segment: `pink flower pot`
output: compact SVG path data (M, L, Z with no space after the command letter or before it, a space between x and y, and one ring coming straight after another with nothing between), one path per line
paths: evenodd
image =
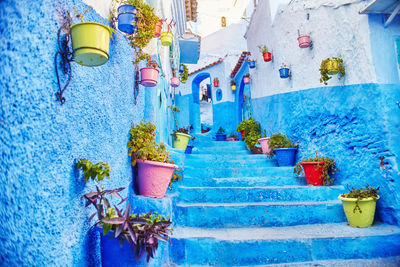
M298 36L299 47L302 48L306 48L310 47L311 42L310 41L310 36L300 36L299 38Z
M171 80L171 86L175 88L179 86L180 84L180 79L177 77L172 77Z
M248 77L244 77L243 79L245 84L249 84L250 82L250 78Z
M138 175L137 179L139 191L140 195L156 198L162 198L166 191L171 180L172 174L174 170L179 166L172 164L153 161L147 161L137 160L138 168Z
M227 136L226 141L237 141L238 139L234 137L228 137Z
M140 69L141 79L141 85L148 87L153 87L157 85L158 77L159 72L158 69L150 67L148 67Z
M262 150L263 154L266 154L270 152L269 143L268 143L270 138L268 137L264 138L262 138L258 139L259 144L260 143Z

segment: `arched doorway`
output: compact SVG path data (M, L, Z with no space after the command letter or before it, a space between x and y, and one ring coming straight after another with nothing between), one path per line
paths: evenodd
M192 84L192 94L193 98L190 107L190 121L193 128L194 133L201 133L203 129L211 129L213 122L213 115L212 106L213 104L211 87L212 89L211 81L211 77L209 73L200 73L193 79Z

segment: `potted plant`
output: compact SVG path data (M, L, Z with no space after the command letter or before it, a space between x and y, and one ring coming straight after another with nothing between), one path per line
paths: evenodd
M341 194L338 198L342 201L345 214L350 225L354 227L368 227L373 224L377 200L380 198L378 194L379 190L379 187L376 189L367 185L366 185L364 190L363 188L357 189L352 188L348 193Z
M333 58L328 58L324 60L322 60L319 71L321 75L320 82L325 84L325 85L329 84L326 82L332 78L331 76L340 73L339 77L337 78L341 79L345 74L345 70L343 62L343 59L336 57L331 57Z
M124 188L105 190L99 183L106 175L109 179L110 166L105 162L94 164L86 159L79 159L74 168L83 170L85 182L91 179L97 183L96 187L96 191L88 193L82 196L87 200L86 206L94 205L96 211L88 218L91 220L97 216L97 222L93 225L102 233L101 238L101 256L102 266L112 266L126 264L127 262L145 266L145 261L149 262L155 255L160 240L168 242L173 230L170 227L172 223L168 218L155 214L151 211L146 214L131 214L131 208L129 203L125 210L117 208L129 198L124 198L119 194ZM119 198L120 202L116 205L111 205L112 196ZM124 251L123 246L132 248ZM147 252L147 258L141 257ZM117 258L115 254L117 250L119 253Z
M157 68L159 67L158 63L154 60L152 60L150 55L142 52L142 50L140 50L135 54L137 55L135 61L132 63L136 64L142 60L146 60L146 67L140 69L140 75L141 79L140 84L147 87L153 87L157 85L158 81L158 77L159 71Z
M226 139L226 135L225 131L221 126L216 133L216 141L225 141Z
M82 15L74 8L75 12L77 13L76 17L80 17L82 23L74 24L70 27L70 33L72 41L72 45L74 61L81 65L86 66L99 66L104 64L108 61L109 57L109 42L113 31L110 27L94 22L84 22L83 16L92 8L89 7Z
M302 48L307 48L311 46L311 42L310 37L309 35L300 35L300 33L298 30L299 35L297 39L298 39L299 47Z
M248 73L244 76L243 80L245 84L249 84L250 82L250 74Z
M128 143L129 153L131 157L132 166L138 166L138 175L137 180L139 192L141 195L156 198L162 198L164 195L171 181L176 181L180 179L180 176L177 172L178 167L170 157L167 149L163 143L157 144L155 140L155 125L150 122L146 123L143 121L137 125L133 124L130 133L130 139Z
M268 49L266 45L259 45L258 47L260 52L262 53L264 61L267 62L271 61L272 59L272 55L269 51L268 53Z
M155 26L154 35L155 39L156 38L160 37L161 33L164 20L160 19L159 19Z
M227 138L226 140L229 141L238 141L238 137L236 133L235 132L231 132L231 133Z
M264 154L269 154L271 150L270 151L269 142L270 137L266 137L266 130L264 129L263 133L260 139L258 139L259 144L260 143L263 155Z
M231 87L232 91L235 91L236 89L236 82L233 80L231 80Z
M261 128L260 123L257 122L253 119L251 118L246 121L244 130L245 132L243 140L244 140L247 148L249 150L254 154L262 154L262 152L261 148L257 147L258 141L261 137Z
M173 106L169 106L167 107L171 109L173 115L176 129L174 130L172 134L171 133L172 137L173 148L176 148L185 151L187 147L189 140L191 137L189 134L190 128L191 126L178 128L178 126L176 117L175 112L180 112L180 111L179 107Z
M242 139L245 137L246 132L246 128L248 125L249 124L253 123L254 119L251 118L247 120L244 120L237 126L236 131L239 132L240 132Z
M136 34L138 31L137 25L138 19L136 15L137 14L137 10L135 6L131 4L124 4L118 7L118 29L123 32L127 34Z
M290 70L287 66L286 64L282 63L282 64L279 70L280 76L280 78L288 78L290 75Z
M218 78L214 78L213 83L214 87L219 87L219 79Z
M307 184L316 186L325 185L331 185L334 179L331 176L335 174L338 170L336 167L334 160L328 157L324 157L318 156L317 151L315 153L315 157L312 157L302 160L295 165L294 171L297 177L301 177L304 171Z
M162 46L163 45L168 47L172 45L173 37L173 33L172 35L171 29L173 21L172 19L171 21L167 26L167 32L162 32L160 36Z
M256 67L256 60L250 59L248 60L249 64L249 66L252 70L253 69Z
M186 82L188 78L188 71L189 71L187 66L186 65L182 63L180 67L180 75L181 81L182 83L186 83ZM182 72L181 70L182 68Z
M271 135L269 140L270 156L275 155L279 166L293 166L295 161L295 156L297 149L297 148L291 141L287 136L280 133L276 133Z
M180 80L177 76L176 78L176 71L174 68L172 71L173 73L173 77L171 77L171 86L175 88L179 86L180 82Z

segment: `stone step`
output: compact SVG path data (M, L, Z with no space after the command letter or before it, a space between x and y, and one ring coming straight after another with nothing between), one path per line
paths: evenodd
M185 162L185 166L188 167L206 168L215 167L235 167L239 168L256 167L277 167L277 164L275 159L265 158L260 159L237 160L235 160L225 159L227 160L206 161L202 159L186 159Z
M294 176L290 176L286 177L282 176L256 177L251 177L229 178L191 178L185 176L180 183L180 185L191 187L213 187L218 186L222 187L225 186L238 187L275 186L301 185L307 185L303 178L302 182Z
M396 257L389 260L396 265L399 261L400 249L400 227L382 224L376 224L368 228L356 228L348 226L347 223L331 223L329 224L301 225L290 227L213 229L175 227L170 250L171 260L174 264L188 266L260 266L272 264L300 264L292 266L357 266L355 265L314 265L319 261L333 262L353 259L367 259L383 257ZM313 265L300 265L307 262L314 263Z
M288 176L286 177L294 176L294 171L293 167L258 167L236 168L226 168L222 167L218 168L205 168L207 167L200 168L196 167L186 166L184 170L184 177L199 178L228 178L251 177L257 177L284 176Z
M195 147L202 148L212 147L229 148L245 148L245 142L241 141L231 141L233 142L227 141L212 141L204 140L206 141L199 140L196 138L193 143L194 143Z
M203 160L204 162L208 161L212 161L241 160L245 160L264 159L268 159L267 155L261 154L246 154L242 153L244 154L186 154L186 160L192 159L196 159Z
M305 224L332 223L346 221L341 201L335 200L333 201L303 202L260 202L238 203L176 203L174 209L174 223L179 226L198 227L206 228L243 227L260 227L287 226Z
M228 148L216 147L200 148L194 147L192 151L192 154L234 154L232 155L240 154L238 155L245 154L252 154L251 151L250 151L245 148Z
M193 187L179 186L179 202L183 203L198 202L226 203L249 202L300 201L321 201L336 200L338 196L344 192L344 186L285 186L281 187L277 186L261 187Z

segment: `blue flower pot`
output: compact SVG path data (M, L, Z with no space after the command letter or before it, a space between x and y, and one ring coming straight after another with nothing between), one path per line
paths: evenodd
M297 148L276 148L278 149L274 149L274 150L278 164L278 166L282 167L285 166L294 166L295 162L295 157Z
M221 134L217 134L216 137L216 141L225 141L226 139L226 134L222 134L221 136Z
M283 78L288 78L290 73L290 72L289 68L281 68L280 70L279 68L280 77Z
M179 68L179 72L182 73L184 72L184 65L181 64Z
M123 32L129 34L137 33L138 29L136 25L138 21L138 19L136 15L137 11L137 9L132 5L121 5L118 9L118 14L119 12L118 19L118 29Z
M186 147L185 154L192 154L192 150L194 146L190 145L189 145Z
M256 67L256 62L254 61L249 61L249 67L252 69Z

